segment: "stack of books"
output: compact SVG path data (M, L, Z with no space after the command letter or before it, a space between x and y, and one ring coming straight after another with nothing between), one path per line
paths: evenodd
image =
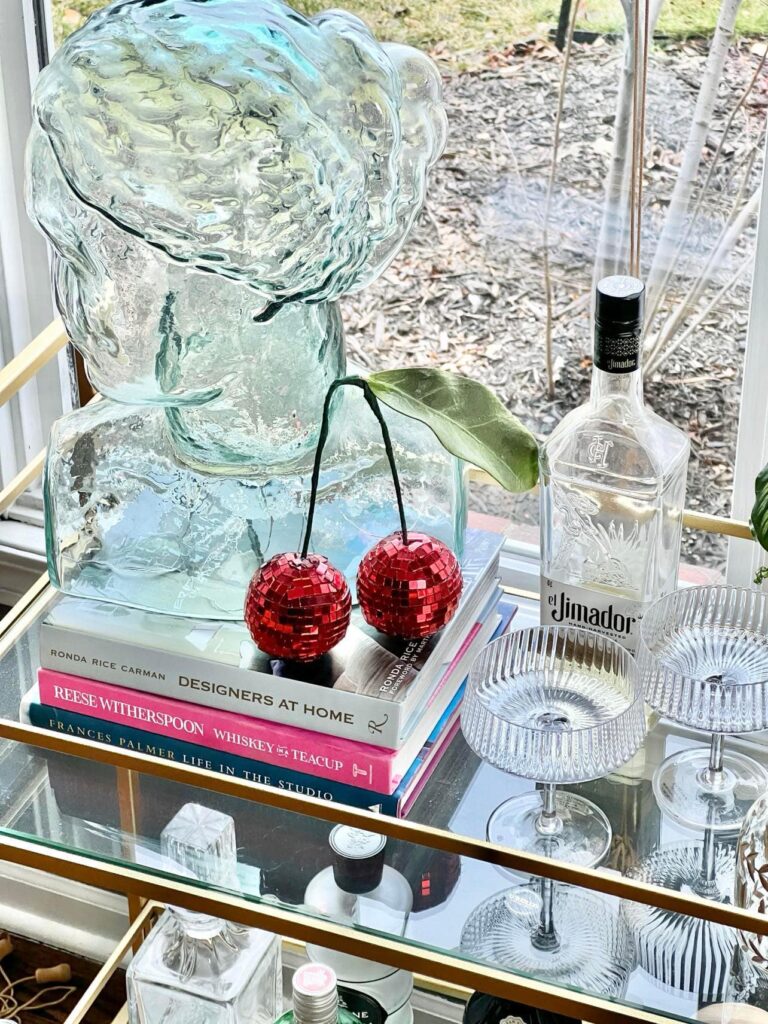
M459 710L469 666L482 645L506 629L516 608L502 596L497 577L501 537L484 531L468 530L463 565L464 589L458 610L444 630L429 639L407 641L384 636L366 624L356 609L345 639L323 658L306 666L269 658L254 645L242 623L186 619L65 596L56 600L41 627L41 666L36 687L23 699L22 718L33 725L276 787L401 817L406 815L459 728Z

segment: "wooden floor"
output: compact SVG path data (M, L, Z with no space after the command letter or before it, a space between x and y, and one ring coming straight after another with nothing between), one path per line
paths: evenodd
M37 968L50 967L63 962L69 963L72 970L72 981L68 983L76 987L76 992L64 1003L54 1008L24 1011L20 1016L21 1024L61 1024L71 1010L99 969L101 965L12 935L15 951L2 961L2 966L12 981L33 974ZM88 1024L110 1024L125 1001L124 972L118 972L106 988L102 997L87 1017ZM31 982L15 988L16 997L21 1003L41 990L41 986Z

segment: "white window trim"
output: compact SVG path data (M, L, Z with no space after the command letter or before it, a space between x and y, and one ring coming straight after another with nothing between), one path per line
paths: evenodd
M0 363L18 354L54 317L47 244L28 219L24 202L24 151L31 124L31 95L38 73L52 47L51 24L49 0L9 0L0 3ZM72 406L69 371L66 352L61 353L0 410L0 485L8 482L43 448L51 422ZM45 568L42 496L39 483L20 498L0 520L0 604L14 601Z
M748 520L754 500L754 484L756 475L768 461L768 398L766 394L768 377L768 173L764 173L762 186L747 342L744 358L743 379L731 515L735 518ZM755 542L734 538L729 543L727 581L733 585L748 586L760 565L768 564L768 554ZM768 158L768 138L765 151Z

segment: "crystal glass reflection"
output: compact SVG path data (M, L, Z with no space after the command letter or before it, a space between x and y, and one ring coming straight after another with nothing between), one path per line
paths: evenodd
M673 721L712 733L709 751L702 748L686 749L667 758L656 771L652 784L661 809L680 825L725 831L737 831L748 808L768 787L768 774L757 761L739 751L723 751L724 735L768 729L768 593L724 586L686 588L662 598L649 609L641 624L638 664L646 699L651 706Z
M472 912L463 928L460 947L463 954L556 984L578 985L581 990L611 997L621 997L628 976L634 965L632 938L625 923L600 894L565 884L557 885L542 879L517 886L491 897ZM543 915L548 887L553 896L547 916Z
M639 748L646 732L643 702L633 659L620 645L589 631L565 628L542 627L514 631L490 643L474 661L462 710L462 729L469 745L483 759L501 769L542 783L541 793L524 794L502 804L492 815L486 828L489 841L590 866L600 863L610 847L611 831L606 815L594 804L578 794L556 791L557 784L581 782L604 776L629 760Z
M152 0L117 0L68 38L38 80L28 152L28 204L31 217L53 246L56 299L68 332L84 359L91 382L106 397L97 410L77 410L59 422L52 436L45 478L49 566L53 583L69 593L187 615L239 619L245 585L262 560L299 544L323 399L329 384L347 370L338 298L373 281L400 250L424 201L428 171L444 148L446 129L439 73L428 57L406 46L378 43L358 18L336 10L305 18L278 0ZM389 472L379 438L353 394L336 401L314 540L317 548L353 577L361 552L396 526ZM460 549L465 514L463 473L426 427L393 414L391 422L410 524Z
M736 947L736 936L734 930L708 920L685 916L662 908L626 900L622 905L622 914L635 940L639 965L664 987L697 994L701 1000L710 1001L721 998L727 993ZM635 880L721 902L731 902L734 871L733 847L717 842L714 830L708 830L702 841L692 840L667 846L655 851L627 875Z

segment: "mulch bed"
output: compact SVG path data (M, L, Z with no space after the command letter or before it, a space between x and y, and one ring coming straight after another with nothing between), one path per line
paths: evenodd
M591 366L590 307L594 256L600 223L622 53L618 44L599 39L591 44L575 44L566 97L550 234L554 304L555 400L548 400L544 367L545 303L542 262L542 220L560 73L560 55L549 42L532 42L486 58L473 71L445 76L445 95L450 122L449 147L431 177L427 207L404 251L377 283L344 302L350 356L368 368L436 364L484 380L540 438L588 395ZM740 378L749 307L748 273L646 384L647 399L661 414L689 432L693 447L687 505L717 514L729 514L740 392ZM706 57L706 45L694 42L656 47L650 63L648 133L645 173L646 216L644 243L647 264L676 176ZM713 179L711 192L682 255L673 297L679 298L702 263L728 216L751 150L758 152L746 182L745 196L759 186L767 81L762 75L743 110L738 113ZM729 54L704 155L702 178L710 163L726 118L753 72L764 44L742 41ZM511 496L491 488L477 488L471 501L477 510L536 522L536 500ZM724 558L724 539L697 534L684 538L685 559L715 566ZM755 244L754 225L741 238L726 266L714 268L701 309Z

